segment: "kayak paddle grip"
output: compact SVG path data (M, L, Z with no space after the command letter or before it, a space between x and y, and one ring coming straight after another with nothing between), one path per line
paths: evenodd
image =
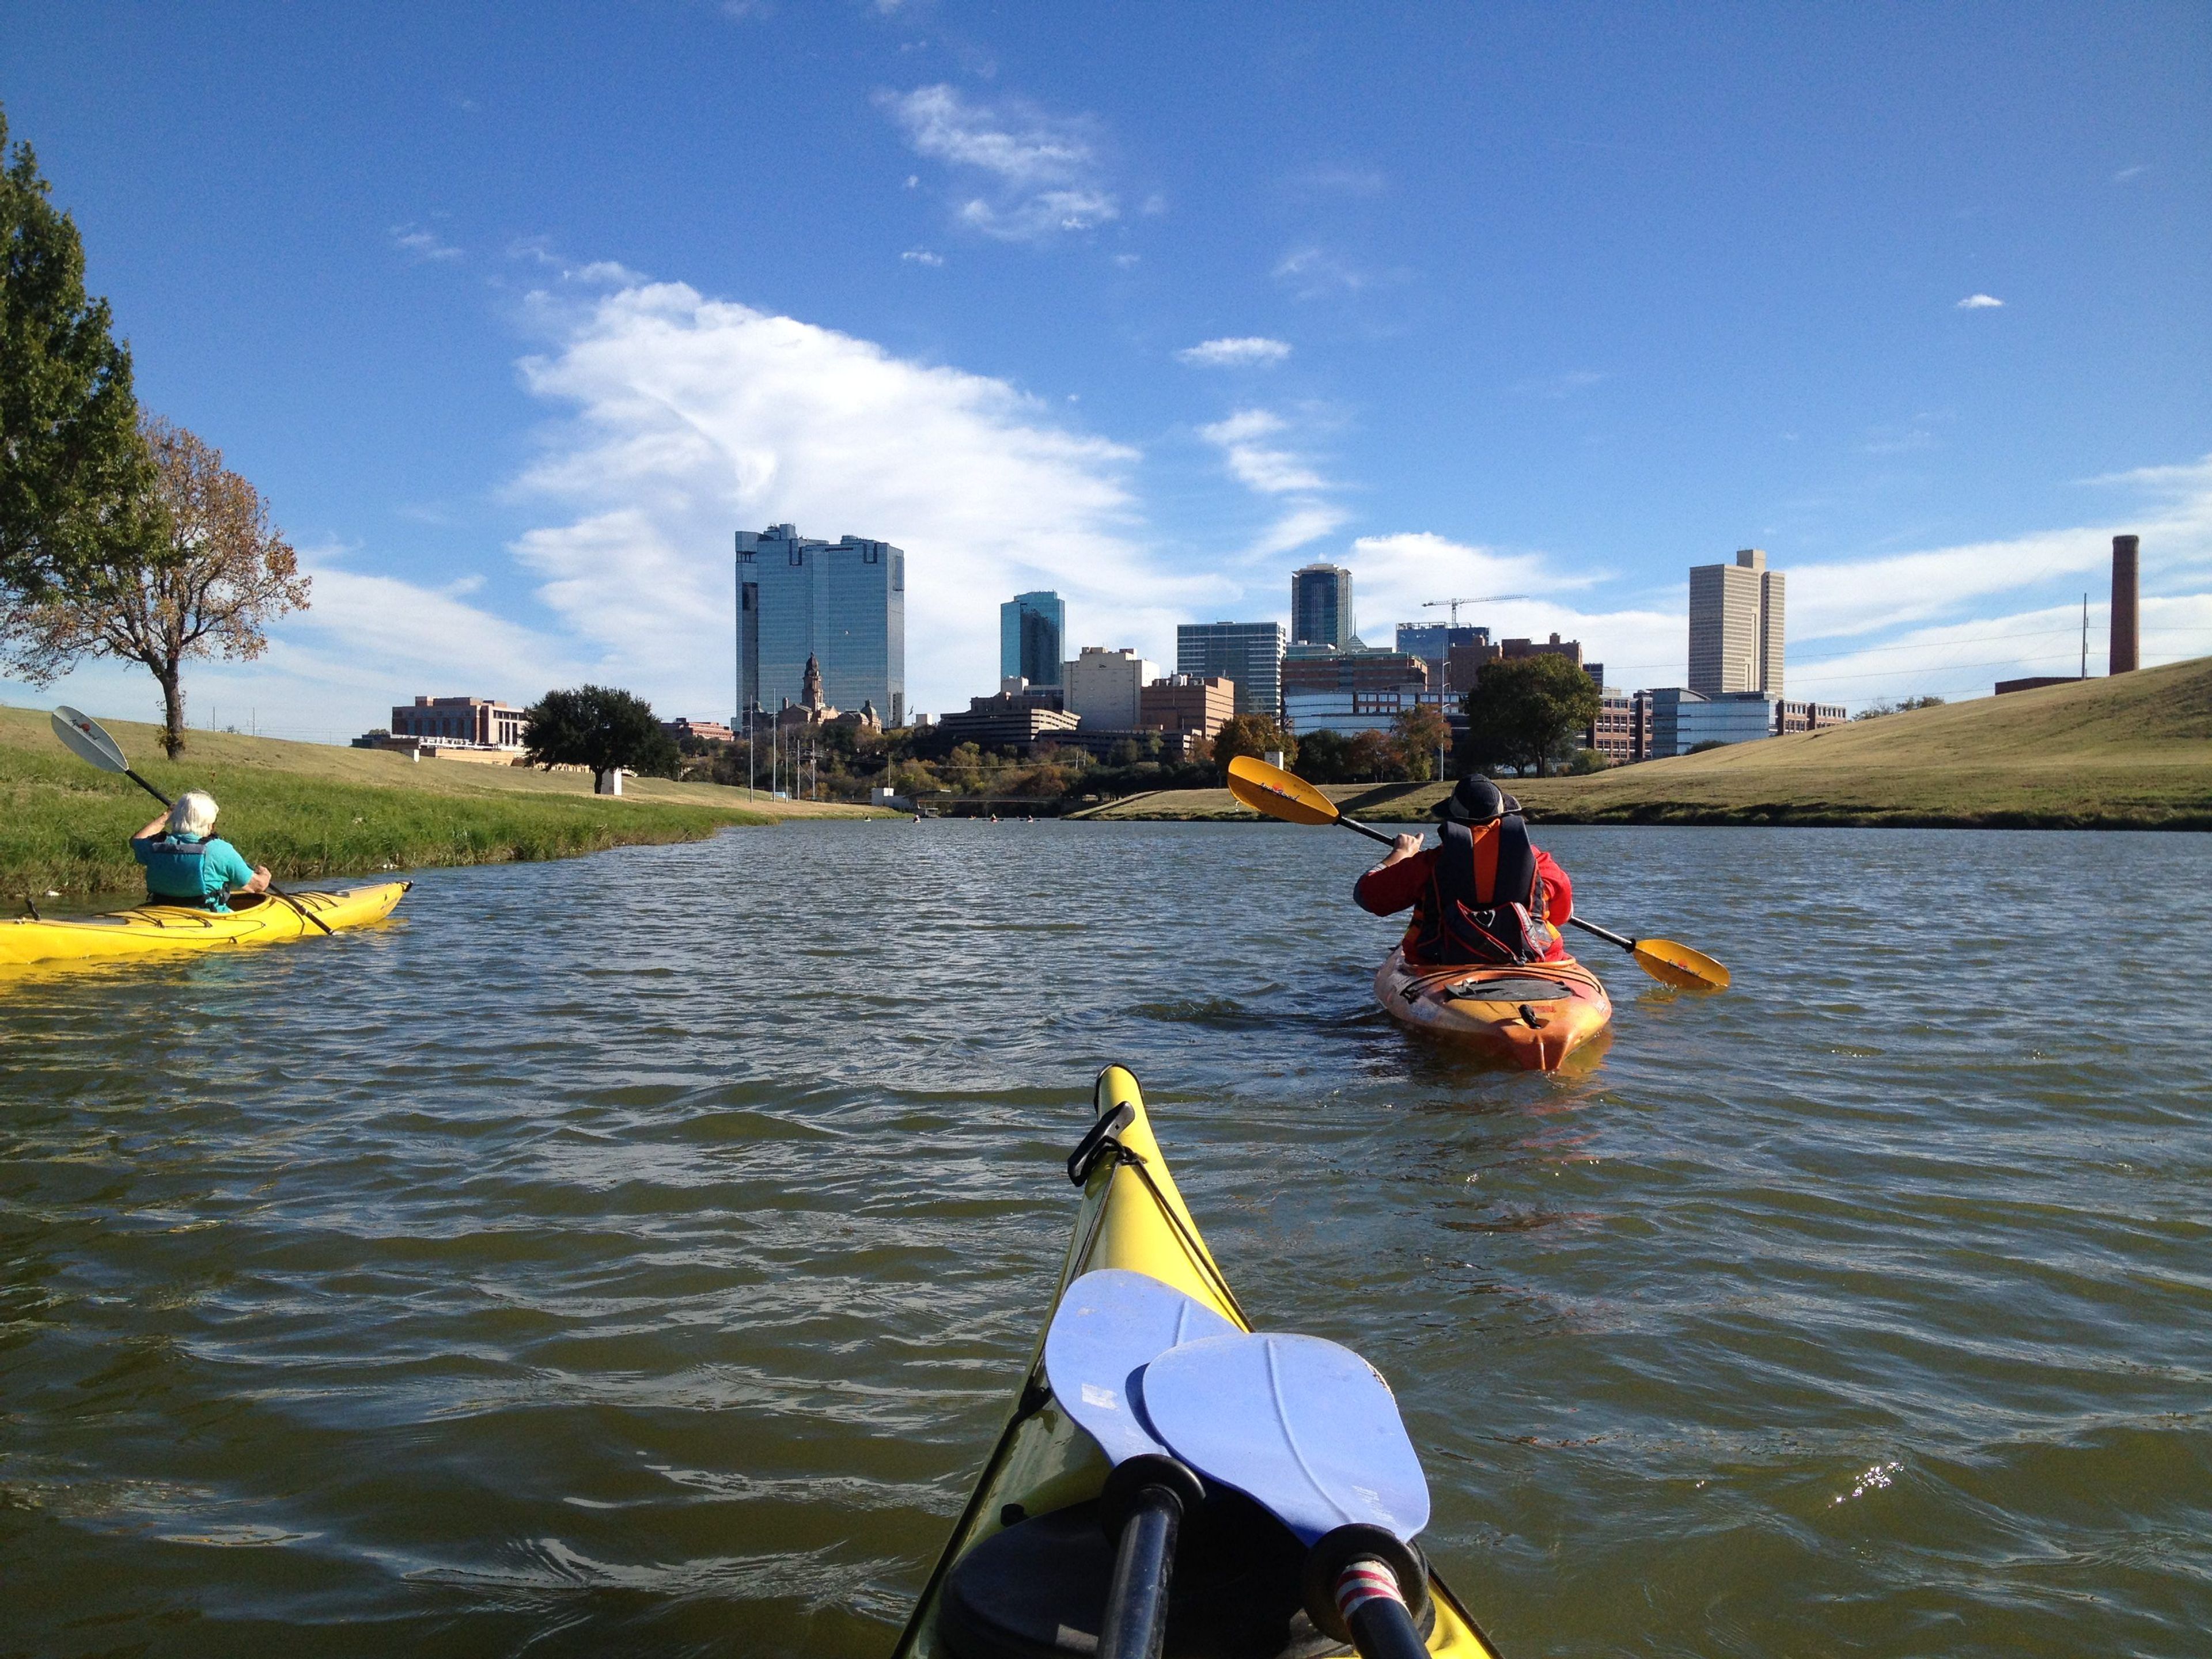
M1417 1549L1382 1528L1352 1522L1327 1533L1310 1549L1302 1577L1305 1608L1316 1626L1338 1641L1350 1641L1364 1659L1421 1659L1428 1649L1419 1632L1419 1621L1430 1607L1426 1563Z
M1111 1472L1100 1501L1100 1516L1109 1538L1116 1540L1115 1560L1096 1650L1098 1659L1159 1659L1164 1639L1176 1547L1184 1516L1203 1502L1203 1486L1198 1476L1181 1462L1164 1455L1146 1454L1125 1461Z

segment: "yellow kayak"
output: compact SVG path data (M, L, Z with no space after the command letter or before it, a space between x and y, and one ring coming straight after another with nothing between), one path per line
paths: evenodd
M1010 1659L1010 1656L1091 1653L1111 1556L1093 1508L1109 1474L1103 1453L1054 1401L1045 1375L1042 1330L1009 1419L896 1648L896 1659ZM1135 1077L1118 1066L1101 1073L1093 1100L1098 1120L1077 1154L1085 1190L1054 1304L1077 1278L1097 1268L1133 1268L1184 1292L1247 1331L1251 1327L1188 1214L1152 1134ZM1194 1615L1171 1610L1164 1653L1214 1652L1224 1621L1248 1632L1279 1619L1283 1642L1259 1650L1307 1656L1350 1653L1318 1635L1293 1608L1262 1607L1200 1607L1194 1616L1212 1625L1212 1638L1178 1640L1178 1623ZM1495 1659L1495 1649L1431 1568L1428 1651L1460 1659ZM1227 1574L1216 1582L1258 1589L1265 1573Z
M154 957L186 951L282 942L366 925L386 918L412 884L401 880L334 892L294 891L285 896L239 895L228 913L209 912L191 906L150 903L114 914L71 920L46 920L26 917L0 923L0 964Z

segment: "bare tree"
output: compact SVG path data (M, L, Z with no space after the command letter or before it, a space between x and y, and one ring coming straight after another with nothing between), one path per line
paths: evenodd
M48 684L88 656L140 662L161 687L165 713L164 747L173 760L185 746L182 665L191 659L252 659L264 653L269 620L307 606L310 580L299 573L296 553L270 523L267 507L252 483L223 466L221 452L167 421L149 417L141 428L155 466L155 495L165 532L144 552L112 556L73 572L40 599L17 594L0 611L0 653L31 684Z

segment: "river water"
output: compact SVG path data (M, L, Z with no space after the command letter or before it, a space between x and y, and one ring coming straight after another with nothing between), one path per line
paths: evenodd
M1130 1064L1193 1210L1255 1319L1356 1346L1395 1383L1436 1493L1427 1547L1508 1655L2203 1655L2212 1622L2212 836L1567 829L1546 832L1592 919L1702 945L1735 969L1725 996L1667 992L1606 949L1617 1033L1598 1066L1568 1079L1499 1074L1401 1033L1374 1010L1367 980L1395 930L1348 905L1363 843L1291 827L880 822L799 825L563 863L432 872L377 932L132 971L44 975L0 987L0 1654L884 1654L991 1443L1046 1305L1075 1203L1058 1163L1084 1127L1096 1068Z

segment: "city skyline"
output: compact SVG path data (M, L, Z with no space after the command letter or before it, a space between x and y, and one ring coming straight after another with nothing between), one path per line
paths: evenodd
M1790 691L1820 697L1985 695L1994 679L2067 669L2084 590L2101 639L2111 536L2141 534L2142 662L2212 651L2212 223L2190 205L2212 195L2211 22L2200 8L2021 6L1997 31L1962 13L1602 10L1602 27L1541 11L1420 6L1373 18L1234 3L1188 16L991 10L958 0L856 9L640 4L550 14L535 30L466 1L397 20L251 1L207 17L0 3L0 104L84 235L89 289L110 301L146 407L198 433L262 490L315 584L313 609L281 623L263 659L196 666L194 708L283 709L295 734L343 737L379 718L392 683L489 682L511 697L586 680L629 685L670 712L728 713L729 528L783 522L889 537L911 558L909 703L960 707L997 647L987 595L1058 591L1073 639L1112 637L1165 663L1180 623L1289 618L1288 576L1314 562L1349 567L1373 638L1452 594L1529 593L1474 617L1498 635L1579 638L1624 686L1685 680L1686 568L1759 544L1790 570ZM95 666L57 692L126 715L149 701L128 674ZM820 116L796 125L749 119L740 88L762 84Z

